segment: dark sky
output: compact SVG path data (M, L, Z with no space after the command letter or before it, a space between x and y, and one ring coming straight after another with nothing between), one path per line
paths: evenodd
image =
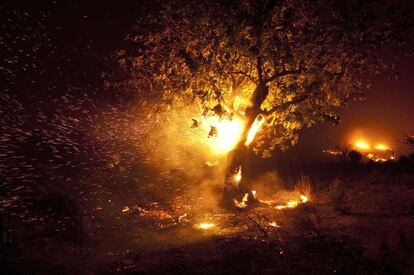
M86 89L98 91L102 88L100 76L100 72L105 69L104 57L110 55L114 50L127 47L124 36L140 12L140 1L125 0L121 1L96 0L60 1L17 1L11 0L0 3L1 37L1 87L3 91L19 94L24 98L29 98L34 95L40 96L60 95L68 92L72 93ZM398 62L397 68L401 72L399 80L377 80L372 88L367 94L367 99L362 102L356 102L343 112L341 124L336 127L326 124L321 124L304 132L297 147L293 151L309 157L318 156L322 150L336 145L345 145L350 143L355 135L359 134L371 142L379 142L388 144L397 150L405 150L401 143L404 134L414 132L414 58Z
M300 138L299 143L294 151L303 157L307 155L312 158L320 156L320 152L325 149L331 148L337 145L344 146L348 145L358 138L365 138L367 142L374 144L379 143L385 143L398 152L406 153L410 152L410 148L403 143L404 135L409 134L414 134L414 57L400 62L397 66L397 69L400 73L398 80L375 80L372 88L366 92L366 99L362 101L358 101L351 103L349 107L342 111L341 122L337 127L327 123L322 123L310 129L306 130Z

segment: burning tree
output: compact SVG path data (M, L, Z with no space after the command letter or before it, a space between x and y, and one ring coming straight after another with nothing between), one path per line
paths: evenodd
M375 1L279 0L210 0L206 1L159 1L146 7L142 15L127 37L133 44L133 52L121 51L117 54L119 69L112 73L112 86L133 91L140 98L154 103L154 113L162 112L169 108L179 108L184 105L194 104L198 106L204 120L214 117L220 122L226 122L236 128L230 131L237 136L223 148L229 151L224 187L225 202L233 203L234 199L246 201L254 198L250 182L249 157L252 152L264 157L269 157L277 146L284 148L296 142L300 128L311 126L318 121L329 120L338 123L338 112L351 101L363 98L363 92L369 85L369 75L377 75L393 68L385 63L382 50L395 48L412 37L411 24L401 24L405 19L406 14L385 4L380 5ZM212 126L208 136L213 138L229 127ZM195 118L191 127L199 127L200 122ZM231 121L239 122L234 126Z

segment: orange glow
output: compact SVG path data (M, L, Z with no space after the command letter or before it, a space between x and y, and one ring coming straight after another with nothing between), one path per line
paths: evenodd
M248 199L249 195L249 193L246 193L243 197L241 202L240 200L240 202L235 199L233 199L233 201L236 207L241 208L246 208L247 206Z
M301 203L305 203L309 200L307 196L303 195L300 195Z
M269 222L269 226L276 227L276 228L280 228L280 226L275 222Z
M300 200L290 200L284 205L278 205L274 207L279 210L289 208L294 208L301 204L305 203L309 201L309 199L308 197L304 195L300 195Z
M366 141L362 140L358 140L355 142L355 146L357 149L364 150L369 150L370 148L370 146Z
M381 150L382 151L389 150L389 149L386 145L382 144L377 144L375 147L376 150Z
M215 225L214 223L201 223L195 226L198 227L196 228L203 230L207 230L212 228L216 226Z
M225 155L229 152L235 148L242 135L244 127L244 121L238 118L234 118L230 120L226 119L221 119L215 116L211 117L208 117L203 120L202 126L206 133L210 133L211 127L215 127L217 130L217 135L208 138L208 144L213 154L220 155Z
M248 133L248 135L245 144L247 146L253 141L257 133L265 122L265 117L262 115L258 115L252 125Z
M242 171L240 166L238 170L238 171L233 177L234 182L237 184L241 181L242 177Z

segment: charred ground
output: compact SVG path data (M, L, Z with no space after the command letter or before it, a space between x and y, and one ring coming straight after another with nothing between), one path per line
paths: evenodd
M100 73L112 65L104 59L119 48L134 50L124 40L124 35L140 13L140 3L129 1L123 6L109 1L77 1L63 3L52 1L5 1L0 8L2 24L1 30L2 72L0 100L1 117L0 158L1 268L7 274L96 273L221 273L344 274L413 274L414 229L414 185L413 158L402 158L398 162L358 164L345 162L309 163L278 158L263 162L256 160L254 179L259 198L281 204L296 196L295 186L310 190L310 201L295 208L279 210L268 205L242 211L222 210L215 199L223 192L220 170L204 165L170 167L165 158L149 159L143 154L137 154L146 124L138 121L145 112L132 112L118 94L105 90ZM191 163L198 155L185 151L186 162ZM215 224L210 230L200 230L199 223Z

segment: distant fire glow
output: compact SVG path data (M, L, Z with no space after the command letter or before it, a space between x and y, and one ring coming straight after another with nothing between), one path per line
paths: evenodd
M395 160L395 154L391 148L386 143L380 142L374 143L371 139L371 141L365 137L360 137L352 142L351 149L355 150L361 153L362 157L366 160L377 162L382 162L391 161ZM348 152L349 148L333 150L332 149L324 150L322 151L334 156L342 157L346 157Z
M358 140L355 142L355 146L357 149L364 150L369 150L371 148L369 144L366 141L362 140Z
M387 146L383 144L377 144L375 147L376 150L382 150L380 151L389 150Z

